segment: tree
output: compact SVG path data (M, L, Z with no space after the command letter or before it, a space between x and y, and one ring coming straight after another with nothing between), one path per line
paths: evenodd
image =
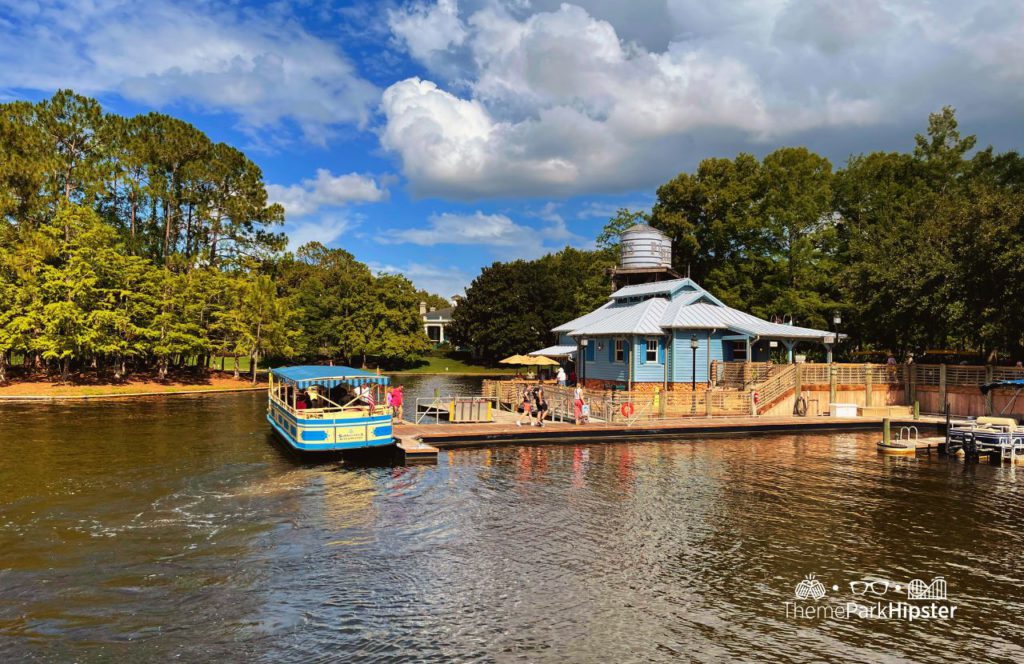
M607 271L615 263L608 251L588 252L567 248L556 254L550 254L534 261L497 262L485 268L466 290L466 297L454 311L451 335L455 343L472 347L485 359L492 362L509 355L528 352L548 345L555 340L550 330L603 304L610 293Z
M287 299L278 296L277 289L272 280L266 275L262 275L247 283L240 305L239 317L242 333L241 343L250 358L252 383L255 383L260 359L272 353L287 355L292 354L291 340L299 333L292 324L295 313Z

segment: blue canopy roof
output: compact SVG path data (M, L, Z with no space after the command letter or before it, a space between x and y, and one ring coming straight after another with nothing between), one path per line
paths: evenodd
M310 385L320 385L328 388L332 388L342 383L356 384L370 382L385 385L389 382L388 377L359 369L343 366L306 365L275 368L271 370L274 377L297 384Z
M1008 379L985 384L980 386L982 393L986 394L991 390L998 387L1015 387L1024 389L1024 379Z

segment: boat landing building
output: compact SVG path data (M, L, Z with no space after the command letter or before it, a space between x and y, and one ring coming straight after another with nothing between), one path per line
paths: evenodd
M792 362L795 344L824 344L831 362L831 350L836 338L836 333L768 321L729 307L690 278L682 278L671 270L671 242L665 235L647 225L636 225L624 231L621 237L622 258L619 267L612 271L612 281L618 287L602 307L553 329L559 335L559 345L532 354L577 358L577 374L591 388L622 386L632 390L703 388L711 383L713 362L768 362L771 347L785 351Z

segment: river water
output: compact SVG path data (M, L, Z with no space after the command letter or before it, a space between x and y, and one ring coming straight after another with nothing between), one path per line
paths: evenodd
M400 467L381 462L311 464L293 458L274 441L264 420L264 394L73 405L0 407L0 661L439 661L610 662L645 661L1024 661L1024 528L1024 470L937 459L883 459L875 455L871 436L843 434L552 446L511 446L443 452L437 464ZM886 601L906 600L906 582L945 577L952 620L848 617L819 613L854 600L849 581L875 580ZM812 573L827 595L819 599L795 599L796 586ZM409 393L430 391L431 383L408 379Z

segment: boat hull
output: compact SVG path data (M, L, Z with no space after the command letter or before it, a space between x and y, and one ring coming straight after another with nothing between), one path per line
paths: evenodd
M319 419L300 419L278 409L272 409L267 415L267 419L278 436L293 449L303 452L331 452L389 446L394 443L391 415L387 414L362 418L344 418L335 420Z

